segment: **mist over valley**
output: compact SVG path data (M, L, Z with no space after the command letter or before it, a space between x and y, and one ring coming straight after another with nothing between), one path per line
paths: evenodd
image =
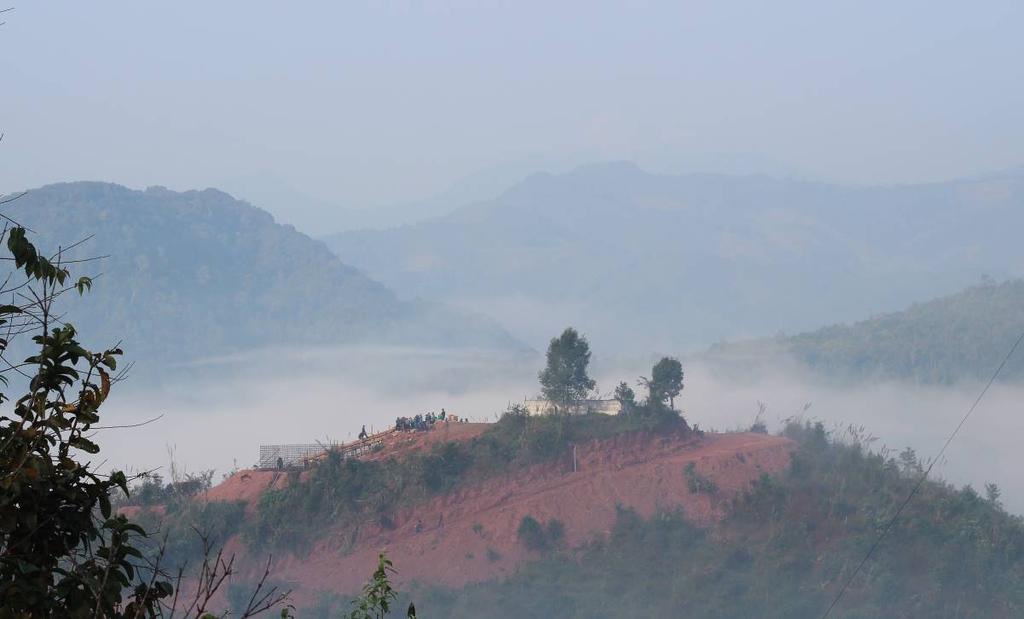
M868 3L328 3L78 3L59 1L0 8L0 265L0 617L126 619L173 617L512 618L1014 619L1024 613L1024 242L1024 38L1024 5L1012 1Z

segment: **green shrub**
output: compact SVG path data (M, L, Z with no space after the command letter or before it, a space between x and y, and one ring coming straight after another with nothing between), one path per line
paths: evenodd
M166 517L145 509L137 517L138 522L150 530L161 530L166 536L162 566L171 572L204 555L204 536L211 547L217 547L225 543L229 538L238 533L245 519L245 509L246 505L244 501L199 501L183 503L173 517Z
M165 483L162 476L158 473L143 475L142 482L132 487L128 496L120 498L119 505L151 506L164 505L171 511L178 509L181 504L189 501L212 486L213 469L196 473L187 473L182 479Z
M422 473L422 480L425 486L433 493L438 493L451 489L472 466L474 461L473 454L467 445L455 442L448 442L435 446L430 453L419 463Z
M534 551L541 551L546 550L548 546L547 537L543 526L536 519L529 515L523 517L517 530L517 537L520 543L529 550Z
M560 520L556 519L552 519L548 521L546 529L546 538L549 545L556 547L561 545L564 540L565 534L565 524Z
M702 475L696 471L695 462L690 462L684 468L684 473L689 491L695 494L701 493L708 494L716 494L718 491L718 485L712 480Z
M529 550L536 551L545 551L560 546L564 540L565 534L565 524L559 519L550 519L545 527L532 516L528 515L523 517L517 530L518 541Z

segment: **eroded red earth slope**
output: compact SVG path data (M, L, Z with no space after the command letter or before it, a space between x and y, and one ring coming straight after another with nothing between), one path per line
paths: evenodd
M317 590L352 592L362 586L376 562L377 553L386 551L400 570L396 582L401 586L413 581L452 586L506 576L535 556L517 541L517 528L527 514L544 523L555 518L565 523L565 545L575 548L609 532L615 521L617 504L632 508L644 516L681 507L685 515L700 524L711 524L720 519L729 500L763 473L775 474L787 467L794 444L788 439L752 433L708 434L702 438L625 435L578 446L575 473L570 458L556 464L535 466L462 488L394 514L394 529L384 529L375 521L364 522L354 536L351 528L324 530L310 551L299 556L277 554L274 561L274 579L298 585L293 598L298 602L312 600ZM242 471L208 493L208 500L248 500L252 506L265 489L280 486L285 478L269 471ZM427 447L442 440L465 440L482 432L487 424L458 424L430 432L399 435L374 457L384 457ZM692 461L698 473L713 480L720 490L713 496L689 491L683 469ZM228 547L244 556L245 546L233 539Z

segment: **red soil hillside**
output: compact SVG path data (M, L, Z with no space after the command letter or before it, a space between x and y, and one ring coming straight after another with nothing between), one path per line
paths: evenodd
M486 423L442 423L435 424L433 429L428 432L399 432L389 436L385 440L383 448L360 458L366 460L386 459L428 449L434 444L452 441L463 441L471 439L483 433L492 424Z
M353 530L326 530L308 554L275 556L274 578L294 584L296 602L312 602L318 589L350 593L360 588L375 564L377 552L386 551L399 569L398 585L414 582L455 586L509 575L522 563L536 557L517 541L517 528L527 514L544 523L555 518L564 522L566 546L575 547L608 533L616 520L616 505L629 506L644 516L682 506L685 515L700 524L712 524L723 516L726 503L763 473L776 474L788 465L794 444L787 439L757 433L709 434L700 439L627 434L578 446L577 472L572 472L571 462L537 466L465 487L394 515L395 529L384 530L374 521L362 525L352 546ZM383 457L443 440L443 428L434 433L403 434L403 441L373 455ZM683 470L691 461L699 474L714 481L720 490L713 496L689 491ZM209 499L256 499L235 476L210 492ZM487 424L450 425L448 440L475 437ZM250 474L248 482L266 489L270 480ZM244 554L242 543L234 542L231 549ZM422 521L422 531L416 533L416 522Z
M380 449L359 458L363 460L379 460L403 455L429 449L432 445L442 442L468 440L481 434L491 424L481 423L438 424L431 432L400 432L387 435ZM260 496L267 490L283 488L287 483L287 475L275 470L244 469L236 472L222 482L202 495L201 499L216 501L230 501L241 500L246 501L251 509L255 508ZM304 471L301 476L309 474Z
M249 508L255 508L260 496L267 490L283 488L287 482L287 476L279 471L267 470L242 470L235 473L216 486L204 493L201 498L213 501L230 501L243 500L247 502Z

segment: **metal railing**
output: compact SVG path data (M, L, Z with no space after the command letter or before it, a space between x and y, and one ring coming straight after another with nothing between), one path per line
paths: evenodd
M314 444L294 444L260 445L259 452L258 468L266 469L302 467L312 458L321 454L333 446L320 443Z
M396 432L394 428L389 429L349 443L284 444L276 445L261 445L259 449L259 458L257 467L261 469L292 468L300 467L304 468L308 465L321 459L328 451L337 452L343 458L357 457L369 452L383 443L386 437Z

